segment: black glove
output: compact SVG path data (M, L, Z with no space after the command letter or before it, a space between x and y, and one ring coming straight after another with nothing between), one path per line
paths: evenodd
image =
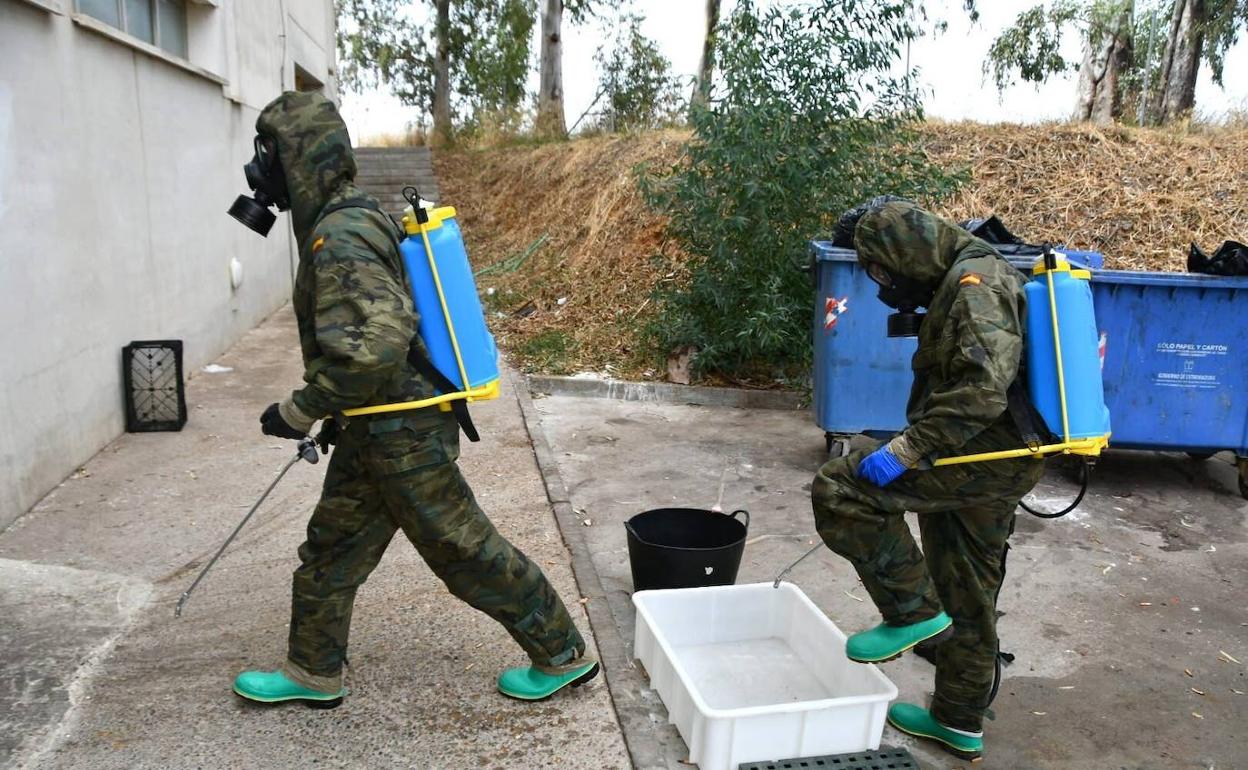
M905 198L889 195L882 195L874 198L844 212L839 219L833 231L832 238L832 244L837 247L851 249L855 249L854 236L855 228L862 216L871 211L877 209L890 202L912 202Z
M277 403L273 403L265 409L260 418L262 432L266 435L295 440L304 438L306 434L290 426L282 417Z
M332 419L327 419L322 422L321 427L316 437L316 442L319 446L323 454L329 454L329 447L336 444L338 436L339 429L337 421Z

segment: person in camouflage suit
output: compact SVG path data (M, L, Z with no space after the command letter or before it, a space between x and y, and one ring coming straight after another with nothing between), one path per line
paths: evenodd
M344 420L340 412L355 407L415 400L435 395L435 388L407 360L419 326L398 249L400 235L394 223L353 183L356 167L347 129L333 103L317 93L285 93L262 110L255 127L282 176L300 254L293 296L305 369L303 387L267 409L261 419L264 433L292 439L304 438L319 419L338 429L320 500L309 522L293 579L287 662L278 672L249 671L238 675L233 690L244 697L265 702L301 700L313 705L337 705L344 694L342 676L355 593L377 564L397 530L401 530L453 595L500 622L528 655L532 666L506 670L497 683L504 694L535 701L593 677L598 669L564 604L537 565L499 534L478 505L457 466L459 429L452 414L433 408Z
M1024 334L1024 277L982 240L907 201L879 199L844 216L837 240L857 249L859 261L881 286L881 298L893 305L926 307L912 364L914 380L907 408L907 428L890 441L874 449L859 449L822 465L812 485L812 500L817 529L826 546L851 562L883 617L882 625L849 638L846 654L862 663L889 660L923 641L943 639L936 648L936 682L930 710L898 702L889 711L889 722L908 733L935 739L962 758L976 758L982 751L982 720L994 690L999 655L995 608L1017 504L1042 476L1043 463L1029 458L932 467L936 458L1016 448L1025 444L1007 409L1007 391L1019 376ZM903 517L907 511L917 513L924 548L920 552Z

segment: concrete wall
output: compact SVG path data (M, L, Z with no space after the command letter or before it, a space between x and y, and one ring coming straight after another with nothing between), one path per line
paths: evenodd
M266 102L293 84L295 64L334 91L334 20L331 0L202 0L189 4L189 61L178 60L74 14L73 0L0 0L0 361L0 530L124 429L120 348L133 339L183 339L186 371L192 375L289 297L294 250L285 216L264 240L224 214L234 197L245 190L241 167L250 156L255 117ZM243 265L243 283L232 289L228 265L235 256Z

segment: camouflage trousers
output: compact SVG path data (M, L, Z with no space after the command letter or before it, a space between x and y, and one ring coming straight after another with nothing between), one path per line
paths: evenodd
M912 624L946 611L953 621L953 636L938 646L932 716L949 727L978 732L990 699L997 666L996 598L1004 576L1007 541L1013 531L1016 505L1043 475L1043 463L1033 459L988 462L909 471L884 489L856 477L853 472L868 450L858 449L845 457L833 459L820 468L811 489L817 531L829 548L851 562L887 624ZM906 511L917 513L923 548L921 552L903 518Z
M498 533L479 506L457 466L458 426L449 414L439 413L419 418L353 421L340 435L330 460L320 500L308 524L306 541L299 549L300 566L294 571L288 661L316 677L337 677L347 656L349 629L356 592L378 563L397 530L401 529L428 565L455 596L501 623L538 667L557 667L583 655L586 646L565 606L538 566Z

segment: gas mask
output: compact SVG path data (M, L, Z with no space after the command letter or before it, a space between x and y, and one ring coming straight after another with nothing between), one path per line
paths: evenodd
M889 337L912 337L917 336L925 314L917 311L919 307L924 307L931 301L932 291L923 283L907 276L894 276L881 265L874 263L867 263L866 267L869 277L880 286L878 298L885 304L898 310L887 319L887 333Z
M272 206L283 212L291 208L284 171L277 153L277 142L270 137L259 135L254 140L255 156L243 167L247 183L253 192L253 196L240 195L228 211L231 216L250 229L266 237L276 220L276 215L268 209Z

